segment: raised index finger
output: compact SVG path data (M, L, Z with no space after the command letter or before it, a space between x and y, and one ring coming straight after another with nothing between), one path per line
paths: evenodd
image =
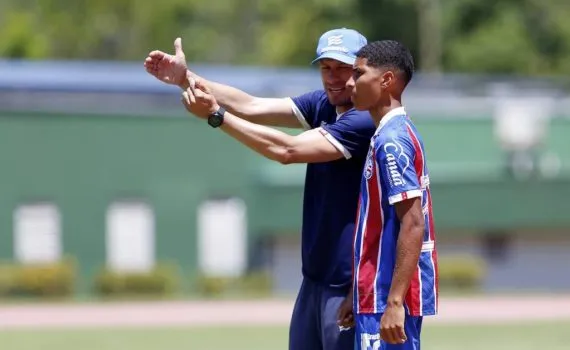
M154 58L161 58L165 56L165 53L161 51L157 50L153 50L155 51L150 52L148 56Z

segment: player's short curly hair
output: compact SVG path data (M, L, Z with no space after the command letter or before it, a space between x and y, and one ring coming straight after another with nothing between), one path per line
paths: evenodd
M399 70L403 75L405 85L407 85L412 78L415 68L413 58L407 47L398 41L390 40L383 40L369 43L360 49L357 54L358 57L367 59L367 64L374 67L387 67Z

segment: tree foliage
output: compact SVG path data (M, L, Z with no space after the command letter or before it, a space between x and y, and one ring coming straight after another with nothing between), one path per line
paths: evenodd
M570 74L570 2L557 0L281 0L171 0L149 1L121 0L2 0L0 7L0 56L9 58L58 59L141 60L152 49L172 51L172 43L177 36L182 36L185 51L189 61L228 64L284 65L307 66L313 57L317 40L322 32L335 27L351 27L360 30L371 40L390 38L400 40L410 46L420 68L459 72L547 75Z

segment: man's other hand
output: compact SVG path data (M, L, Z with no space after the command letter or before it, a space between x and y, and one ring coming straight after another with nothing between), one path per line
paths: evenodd
M189 82L190 87L182 93L182 101L187 111L196 116L203 119L207 119L212 114L217 111L220 107L208 88L202 84L200 80L194 80L192 77Z
M337 320L337 324L342 328L351 328L355 326L355 322L353 308L353 299L352 288L351 290L341 304L338 311Z

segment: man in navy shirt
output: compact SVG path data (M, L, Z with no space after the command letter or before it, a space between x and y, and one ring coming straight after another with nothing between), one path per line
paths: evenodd
M344 28L327 31L319 39L316 59L312 62L319 64L324 89L291 98L258 98L231 87L206 80L187 70L179 38L175 42L176 56L157 51L151 52L145 62L145 67L150 74L167 83L179 85L183 90L183 100L186 107L192 114L208 120L210 126L217 127L250 148L268 158L284 164L307 163L303 208L302 243L302 265L303 281L294 307L289 336L289 350L352 350L354 345L354 330L338 327L338 317L343 324L352 317L352 300L346 298L351 288L352 270L352 246L360 180L367 152L375 127L369 113L355 111L350 100L351 91L346 88L358 50L366 44L366 38L354 30ZM292 136L267 126L303 127L306 131L296 136Z

